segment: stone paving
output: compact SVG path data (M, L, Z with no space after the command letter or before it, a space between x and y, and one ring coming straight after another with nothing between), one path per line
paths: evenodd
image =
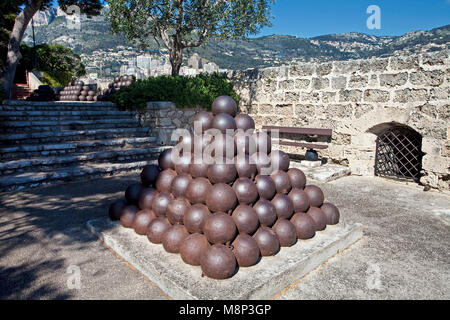
M328 183L316 183L324 189L326 197L341 209L343 220L350 223L359 222L365 225L364 238L350 248L337 255L281 292L275 299L450 299L450 225L446 213L450 208L450 195L433 191L424 192L418 185L393 182L378 178L348 176ZM28 190L0 193L0 299L168 299L162 290L107 248L86 230L86 221L105 215L109 203L122 195L127 185L137 180L138 176L134 174L102 178L85 182L77 182ZM79 266L81 274L81 289L69 289L67 283L71 275L69 266Z

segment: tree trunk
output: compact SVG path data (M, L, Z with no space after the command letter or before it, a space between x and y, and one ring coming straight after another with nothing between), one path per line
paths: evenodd
M173 47L175 48L170 48L169 51L169 58L171 63L172 69L172 76L175 76L179 75L180 70L182 63L183 51L182 47L178 46Z
M10 93L11 89L14 79L17 66L19 62L22 57L20 51L20 45L25 31L31 19L38 10L43 0L35 0L29 2L21 13L16 17L14 25L9 39L7 55L5 66L3 73L0 78L1 86L5 93L5 98L8 99L10 98Z

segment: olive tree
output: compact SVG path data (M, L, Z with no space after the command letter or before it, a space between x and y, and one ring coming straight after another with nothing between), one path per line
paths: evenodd
M151 39L162 42L169 52L169 57L172 67L172 75L178 75L182 63L183 49L197 47L204 44L206 40L212 37L225 39L246 37L259 31L261 27L270 25L270 6L275 0L144 0L110 0L108 14L111 24L111 32L116 33L123 33L128 40L137 42L144 47L148 46Z

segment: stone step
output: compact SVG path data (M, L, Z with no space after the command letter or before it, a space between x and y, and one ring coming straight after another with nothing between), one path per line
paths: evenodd
M0 162L0 175L14 175L31 171L35 171L46 172L76 164L82 164L87 162L92 163L114 162L117 163L135 161L133 162L154 159L167 147L162 147L152 146L153 147L130 148L117 148L107 151L102 151L83 153L78 153L64 156L52 157L39 157Z
M127 115L123 115L119 114L115 115L102 115L70 115L62 116L58 115L52 116L48 115L40 116L0 116L0 123L9 122L25 122L29 121L36 122L43 122L54 121L58 122L63 121L93 121L107 118L111 120L128 118L126 119L132 119L132 114Z
M26 188L30 188L63 182L75 181L95 178L127 172L138 172L146 165L158 162L156 158L143 161L120 163L113 162L103 163L85 163L80 165L78 164L52 171L46 172L37 171L35 172L27 172L14 175L0 176L0 191L18 190Z
M29 118L33 120L39 120L39 118L44 118L41 120L45 120L51 118L62 118L67 117L70 119L78 118L99 117L106 117L110 118L115 117L129 117L133 116L133 112L129 111L111 110L108 109L104 110L55 110L42 110L20 111L0 110L0 119L10 120L17 120L21 118Z
M0 149L0 160L4 161L6 160L21 159L33 157L64 155L79 152L91 152L100 150L107 151L113 148L124 146L133 146L144 147L154 143L157 139L154 137L133 137L129 138L106 139L102 140L94 140L72 141L64 143L44 144L39 144L21 145L2 147Z
M74 110L72 111L83 110L118 110L117 106L111 102L95 102L59 101L43 102L29 101L4 100L2 105L0 107L0 111L65 111Z

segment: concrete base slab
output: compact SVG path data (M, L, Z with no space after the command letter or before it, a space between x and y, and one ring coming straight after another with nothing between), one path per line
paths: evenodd
M327 164L317 167L311 167L305 166L300 162L291 161L290 167L297 168L301 170L305 173L306 177L315 180L322 182L327 182L332 181L337 179L351 174L351 171L349 167L333 164Z
M314 161L304 160L303 160L299 162L301 165L306 167L313 168L320 167L322 164L321 160Z
M167 253L162 246L150 243L146 237L137 235L133 230L124 228L118 222L111 222L108 217L87 221L87 229L98 237L129 263L155 283L166 293L174 299L225 299L229 300L250 299L268 299L321 264L340 251L346 248L361 238L363 234L363 228L361 224L346 225L342 223L334 226L329 226L323 231L317 232L315 237L311 239L298 241L295 245L289 248L282 248L277 255L270 257L264 257L257 265L247 268L240 268L236 275L229 279L223 280L216 280L201 276L202 272L200 267L192 266L185 264L179 255Z

